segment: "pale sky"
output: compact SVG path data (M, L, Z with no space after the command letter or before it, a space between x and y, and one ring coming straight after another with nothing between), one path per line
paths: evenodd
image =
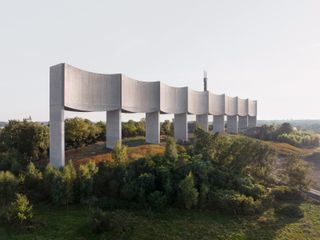
M203 90L202 76L204 68L208 73L208 89L213 92L258 100L258 119L320 119L320 0L194 0L143 0L87 1L77 0L71 1L19 0L0 0L0 121L11 119L21 119L31 115L34 120L45 121L49 120L49 67L58 63L65 62L85 70L104 73L122 73L135 79L147 81L160 81L173 86L189 86L196 90ZM66 117L76 116L87 117L92 120L105 120L105 113L97 113L83 114L66 112ZM144 117L141 115L125 114L124 119Z

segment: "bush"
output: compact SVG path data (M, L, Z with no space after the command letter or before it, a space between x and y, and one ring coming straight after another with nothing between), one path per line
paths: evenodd
M101 127L101 123L96 125L90 121L89 120L76 117L77 118L70 119L66 119L65 122L65 137L66 147L69 148L78 148L82 146L94 143L96 143L101 136L102 132L106 130Z
M112 158L116 164L124 163L127 162L128 158L127 150L127 146L121 144L121 142L117 142L112 152Z
M6 217L7 222L11 224L18 225L26 225L30 224L33 217L33 209L28 199L25 195L21 194L16 194L16 199L13 201L8 209Z
M30 162L27 167L25 172L23 175L22 174L24 191L30 199L34 201L43 199L43 178L42 174L35 166L32 162Z
M167 203L167 198L164 193L163 193L159 191L155 191L150 194L149 193L148 200L149 204L152 210L160 211L164 209Z
M94 162L90 162L86 164L81 164L79 168L76 180L76 193L77 201L83 200L91 196L93 192L93 183L94 175L97 173L98 169L95 164Z
M180 193L179 191L180 198L183 204L186 209L190 209L194 206L196 206L198 202L198 198L199 194L197 190L194 186L194 181L193 177L192 172L188 172L190 173L179 183L179 185Z
M248 197L233 190L225 190L221 189L213 192L210 192L209 197L209 205L212 207L217 207L222 210L236 214L249 215L255 214L259 208L260 206L260 202L258 201L254 201L253 197Z
M276 201L298 201L302 199L302 196L296 189L290 188L286 186L277 186L272 189L271 194Z
M19 181L18 180L11 172L7 171L0 171L0 206L2 206L6 205L14 198L15 194L17 191Z
M283 204L285 205L281 205L275 209L275 212L280 215L292 218L302 218L304 217L304 213L303 212L300 208L299 206L292 204Z
M175 140L173 139L175 138L169 137L168 136L165 149L165 153L164 154L165 158L166 158L171 161L175 161L178 157L177 149Z
M93 233L98 234L105 232L109 230L110 230L110 219L106 212L105 212L98 208L94 208L96 209L91 209L89 213L88 222L89 227Z
M59 205L67 205L73 202L74 198L74 184L76 177L76 172L73 166L71 160L64 168L56 173L53 178L51 189L51 200L52 198L54 204Z

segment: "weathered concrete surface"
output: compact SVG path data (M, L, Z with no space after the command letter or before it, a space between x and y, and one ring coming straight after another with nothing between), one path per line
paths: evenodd
M247 128L248 130L248 116L239 116L238 119L239 120L238 127L239 131L242 132L246 130Z
M175 114L174 117L174 134L176 141L187 141L188 139L188 132L187 117L187 113L184 113L180 114Z
M58 64L50 68L50 162L56 169L65 165L65 145L64 122L64 64Z
M213 118L213 132L216 133L221 133L225 131L225 128L224 115L214 115Z
M237 116L227 116L227 132L230 133L238 133L238 121Z
M151 113L146 113L146 142L148 143L159 144L160 142L160 112L153 112Z
M121 111L119 110L115 110L111 111L108 111L107 114L107 126L106 147L110 149L114 149L113 148L117 142L121 142Z
M257 121L257 120L256 116L248 116L248 128L252 128L256 127Z
M203 129L207 131L208 131L208 114L202 114L200 115L196 115L196 124Z

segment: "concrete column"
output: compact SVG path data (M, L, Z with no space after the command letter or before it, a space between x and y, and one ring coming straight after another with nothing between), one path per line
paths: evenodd
M50 123L49 121L50 127L50 152L49 154L50 162L53 166L53 167L57 168L61 167L65 165L65 148L64 125L64 64L59 64L50 68Z
M248 128L252 128L256 127L257 122L257 118L255 115L254 117L248 116Z
M202 114L200 115L196 115L196 124L200 127L207 131L208 131L208 114Z
M238 133L238 121L237 116L227 116L227 132L230 133Z
M114 110L112 111L108 111L107 114L107 126L106 147L110 149L113 149L115 145L118 141L121 141L121 110Z
M160 121L159 116L160 118L160 112L154 112L150 113L146 113L146 142L148 143L159 144L160 142Z
M239 122L238 126L239 128L240 133L241 131L245 131L248 127L248 116L239 116L238 118Z
M187 117L187 113L183 113L181 114L174 114L174 134L176 141L187 141L188 139L188 130Z
M220 133L224 132L224 115L214 115L213 118L213 132L216 133Z

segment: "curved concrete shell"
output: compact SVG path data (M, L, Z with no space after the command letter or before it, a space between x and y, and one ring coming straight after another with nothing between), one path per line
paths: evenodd
M121 74L101 74L84 71L64 63L64 107L69 110L76 111L106 111L119 109L121 106Z
M231 97L225 96L225 114L228 116L236 116L238 113L238 97Z
M121 109L126 112L137 113L148 113L153 112L160 111L160 82L148 82L138 81L122 75L122 84L121 82L122 95L121 93L122 98Z
M244 99L238 98L238 115L241 116L247 116L248 114L248 101L249 101L248 99Z
M224 115L225 113L225 94L219 95L209 92L209 106L208 113L214 115L218 116L219 115Z
M224 115L227 115L227 132L237 133L239 128L244 129L248 127L255 127L256 123L257 107L257 101L235 97L230 97L223 95L218 95L208 91L199 92L186 87L172 87L160 82L146 82L135 80L121 74L102 74L89 72L79 69L67 64L62 63L51 67L50 70L50 162L56 167L64 166L64 110L79 111L87 112L94 111L107 111L107 147L112 149L116 142L121 140L121 112L134 113L146 113L146 141L149 143L160 143L160 128L159 117L160 113L165 114L174 114L175 118L174 124L175 132L175 136L177 140L188 141L187 114L196 114L197 124L203 128L208 130L208 115L214 115L214 132L223 132L225 127L224 120Z
M254 117L252 116L257 116L257 101L255 100L248 100L248 115Z
M187 104L188 102L188 88L186 87L172 87L167 85L163 83L160 83L160 109L161 113L174 114L186 113L188 110Z
M208 92L201 92L193 90L189 88L188 89L188 99L187 103L188 109L188 113L193 114L208 114Z

